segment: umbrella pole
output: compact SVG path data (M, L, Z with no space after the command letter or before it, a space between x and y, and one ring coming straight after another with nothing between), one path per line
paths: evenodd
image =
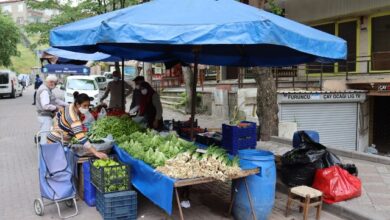
M121 99L122 103L122 109L123 111L127 110L125 108L125 91L124 87L125 83L124 84L125 80L124 82L125 78L124 80L125 76L124 71L124 58L122 58L122 78L121 76L122 80L121 79L122 83L122 93L121 91L122 98L121 96L122 100Z
M192 96L191 103L191 113L190 124L191 122L190 139L193 140L194 140L194 125L196 109L196 97L197 81L199 56L200 51L200 47L195 47L193 48L194 58L194 73L191 95Z

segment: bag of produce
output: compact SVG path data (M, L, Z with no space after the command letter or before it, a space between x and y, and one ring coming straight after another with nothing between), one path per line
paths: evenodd
M91 143L96 150L99 151L106 151L110 150L113 146L114 144L114 140L112 136L113 135L108 135L107 137L97 141L96 140L92 141L91 142ZM80 156L92 156L84 147L82 144L79 144L75 143L77 144L72 144L72 148L77 155Z

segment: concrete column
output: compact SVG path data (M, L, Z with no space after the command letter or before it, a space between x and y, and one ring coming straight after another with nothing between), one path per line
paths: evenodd
M365 61L371 59L368 57L362 57L363 56L370 56L369 51L369 46L370 48L368 37L369 39L368 25L369 21L368 16L364 16L362 21L364 22L359 21L357 22L361 22L360 25L359 33L360 38L358 44L358 52L357 56L361 57L357 61ZM367 73L369 63L367 62L358 62L357 65L357 72L363 73Z

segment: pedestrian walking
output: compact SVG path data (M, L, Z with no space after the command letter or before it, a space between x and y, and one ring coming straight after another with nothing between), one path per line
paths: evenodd
M55 87L57 82L57 76L53 75L46 76L45 82L38 88L36 96L36 104L38 116L38 120L40 124L40 132L50 131L52 124L52 120L54 116L56 111L63 107L67 106L67 103L55 97L52 91ZM47 134L42 133L41 138L41 144L47 143Z
M35 105L36 103L36 96L38 88L42 85L43 82L38 73L36 76L36 77L34 85L34 89L35 89L33 101L32 105Z

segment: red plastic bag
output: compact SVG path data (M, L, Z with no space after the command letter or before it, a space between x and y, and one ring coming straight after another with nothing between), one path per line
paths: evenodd
M345 170L336 165L331 167L317 170L315 176L314 180L313 187L323 192L324 202L331 204L337 202L346 200L357 197L361 196L361 182L359 178L350 174Z

